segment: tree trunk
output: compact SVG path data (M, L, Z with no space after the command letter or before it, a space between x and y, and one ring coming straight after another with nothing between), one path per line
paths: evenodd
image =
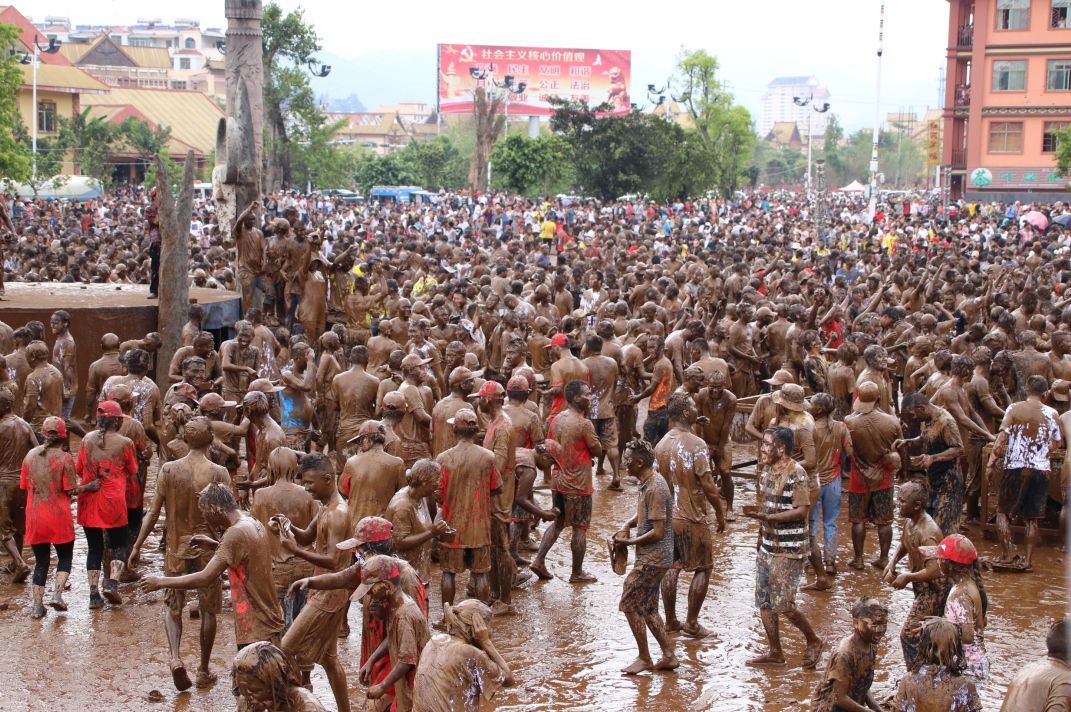
M477 87L474 97L474 112L476 137L468 181L469 189L475 192L483 192L488 188L487 171L493 146L505 124L505 116L498 114L503 99L492 93L489 98L487 90L483 87Z
M194 158L191 150L186 156L183 179L178 196L172 194L165 164L162 158L157 157L157 204L161 238L158 320L157 329L162 339L162 345L157 356L157 364L170 364L175 353L181 346L181 330L187 318L189 299L189 283L188 276L190 224L193 206ZM167 368L157 368L157 380L162 392L169 387Z

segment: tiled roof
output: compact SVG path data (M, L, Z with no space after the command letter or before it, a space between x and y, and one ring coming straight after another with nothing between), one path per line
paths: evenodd
M225 114L207 95L200 92L188 91L124 88L112 88L108 94L83 97L82 105L95 107L91 114L108 116L110 120L118 120L127 106L137 112L153 125L162 125L171 127L172 144L169 148L169 153L182 153L187 146L199 153L206 155L214 149L218 120Z

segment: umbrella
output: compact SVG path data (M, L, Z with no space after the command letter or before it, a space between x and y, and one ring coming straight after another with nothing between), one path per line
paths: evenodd
M1043 232L1048 227L1049 223L1047 216L1037 211L1030 211L1021 219L1028 222Z
M1054 224L1057 224L1067 228L1071 228L1071 214L1065 214L1056 217L1053 221Z

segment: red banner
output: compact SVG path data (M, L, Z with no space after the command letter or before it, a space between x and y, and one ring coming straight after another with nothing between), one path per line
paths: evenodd
M590 106L608 103L613 107L609 113L620 115L630 112L631 52L626 50L603 50L501 46L439 44L438 49L438 111L445 113L465 113L473 111L474 91L479 85L508 94L508 114L527 116L536 115L547 116L554 114L548 100L552 97L584 102Z

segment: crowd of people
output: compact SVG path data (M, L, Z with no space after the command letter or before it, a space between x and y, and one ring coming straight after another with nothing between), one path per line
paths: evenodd
M165 391L149 377L159 336L126 341L105 333L85 383L79 383L75 345L67 312L16 329L0 324L0 486L0 533L14 582L32 577L32 617L63 610L75 539L72 498L88 545L89 608L122 605L121 582L164 591L171 677L177 690L214 685L210 662L227 574L235 632L234 691L253 710L317 710L309 671L323 667L338 710L351 709L336 640L349 632L351 600L361 607L361 682L371 709L471 710L515 678L491 639L496 617L518 615L513 599L529 580L562 577L579 587L597 579L587 559L596 485L635 499L635 515L606 543L615 573L625 575L619 606L638 647L626 674L678 669L674 636L705 639L714 631L700 620L715 562L715 541L738 516L757 520L755 601L768 646L748 664L771 669L786 665L780 621L798 628L806 640L802 666L814 669L829 652L813 710L981 710L977 687L988 676L986 575L970 534L995 523L1002 550L991 568L1029 574L1038 555L1039 523L1064 524L1071 415L1071 235L1064 206L943 205L918 198L883 206L871 221L858 201L836 198L819 222L813 202L787 194L657 204L443 194L434 205L355 205L286 193L243 207L230 234L220 235L210 204L197 209L191 232L191 284L240 291L244 316L222 344L202 328L203 311L192 304L179 352L156 367ZM151 195L136 191L81 205L13 201L4 263L8 280L151 282L154 243ZM818 597L870 563L891 589L913 588L914 604L898 635L906 671L891 702L871 695L877 645L886 632L888 591L875 590L852 607L852 634L835 643L821 639L797 604L800 589ZM1005 710L1066 709L1071 691L1067 621L1049 631L1049 659L1023 670L1009 688ZM186 591L196 591L201 630L199 662L192 679L180 652ZM141 571L140 552L165 516L163 575ZM568 528L570 570L553 571L546 557ZM754 504L740 504L735 485L752 462L757 480ZM53 596L44 602L52 548L58 559ZM681 572L691 574L682 617L676 609ZM850 546L840 544L840 513L847 500ZM865 561L867 530L876 531L878 557ZM1010 527L1025 524L1025 548L1017 551ZM439 611L427 605L438 572ZM78 395L87 403L84 420L73 417Z

